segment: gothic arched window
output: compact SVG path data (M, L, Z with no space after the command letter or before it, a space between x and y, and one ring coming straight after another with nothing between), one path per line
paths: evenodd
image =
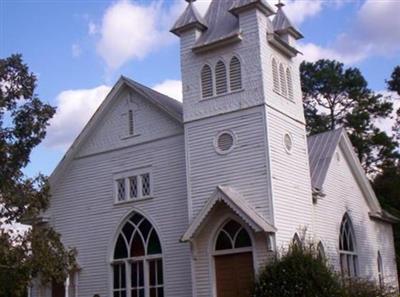
M241 67L241 65L240 61L237 57L233 56L230 62L230 69L229 67L230 74L229 72L230 80L230 89L231 91L240 90L242 87Z
M279 93L280 91L279 81L278 66L277 62L275 58L273 58L272 61L272 65L273 83L273 89L274 91Z
M251 247L252 245L250 237L247 231L237 222L233 220L229 220L224 226L219 233L216 241L215 250L224 250Z
M298 234L296 233L295 233L292 240L293 245L300 247L302 244L302 242Z
M201 72L201 78L202 96L203 98L212 97L213 95L213 77L211 67L208 65L204 65Z
M280 83L281 91L281 95L285 96L286 98L287 94L287 91L286 76L284 68L282 64L280 64L279 69Z
M226 93L227 91L227 71L224 62L220 61L218 61L215 68L216 91L216 93L217 95Z
M113 297L120 297L133 296L142 297L146 296L153 297L163 296L163 275L162 252L160 240L155 229L148 220L138 213L134 213L124 225L119 234L114 249L113 264Z
M326 257L325 250L323 245L321 241L320 241L317 246L317 250L318 256L320 259L325 259Z
M358 272L358 260L356 248L354 229L353 228L352 223L348 214L345 214L342 220L341 226L340 227L339 246L340 262L342 275L348 277L352 277L357 276Z
M380 251L378 251L377 260L378 272L379 284L381 288L384 286L383 268L383 266L382 259Z
M287 85L288 95L289 99L293 99L293 85L291 72L289 68L287 68L286 71L286 77Z

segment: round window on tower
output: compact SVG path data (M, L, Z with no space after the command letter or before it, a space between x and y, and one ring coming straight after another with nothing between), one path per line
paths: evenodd
M283 140L284 144L284 149L285 147L286 152L291 153L293 146L293 142L292 137L289 133L285 133Z
M218 134L214 140L214 146L218 154L226 154L230 152L234 147L236 142L235 135L230 131L223 131L219 133Z

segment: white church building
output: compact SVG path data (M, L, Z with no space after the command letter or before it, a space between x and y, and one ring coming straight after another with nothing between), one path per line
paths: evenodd
M52 188L51 205L44 219L59 232L65 245L77 248L79 268L62 285L34 286L31 297L249 297L253 281L264 264L289 243L303 240L304 235L317 243L319 252L325 255L331 265L345 276L363 277L398 287L392 226L397 220L382 209L361 166L345 131L341 129L308 137L306 133L299 72L299 59L295 41L303 37L285 16L283 4L274 9L264 0L213 0L204 18L197 11L192 0L186 0L189 4L170 31L180 38L180 45L183 104L125 77L121 77L49 178Z

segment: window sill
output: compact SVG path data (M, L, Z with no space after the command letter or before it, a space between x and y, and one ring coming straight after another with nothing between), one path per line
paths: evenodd
M135 138L141 135L142 134L132 134L134 135L122 136L121 135L121 140L125 140L133 138Z
M294 99L292 98L290 98L287 96L282 95L282 94L275 90L273 90L274 93L287 100L290 102L295 103Z
M136 202L144 201L149 200L151 200L155 197L153 196L147 196L149 197L144 197L133 199L132 199L121 201L114 202L114 205L121 205L128 204Z
M228 92L226 93L215 95L214 95L210 97L206 97L204 98L202 97L200 101L205 101L219 98L220 97L221 97L233 94L239 93L244 91L243 87L242 89L237 90Z

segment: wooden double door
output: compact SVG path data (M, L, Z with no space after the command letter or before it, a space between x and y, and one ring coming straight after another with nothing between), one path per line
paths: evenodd
M253 257L252 252L244 252L240 253L215 256L214 260L215 262L216 289L217 293L217 297L251 297L254 280L254 274Z

